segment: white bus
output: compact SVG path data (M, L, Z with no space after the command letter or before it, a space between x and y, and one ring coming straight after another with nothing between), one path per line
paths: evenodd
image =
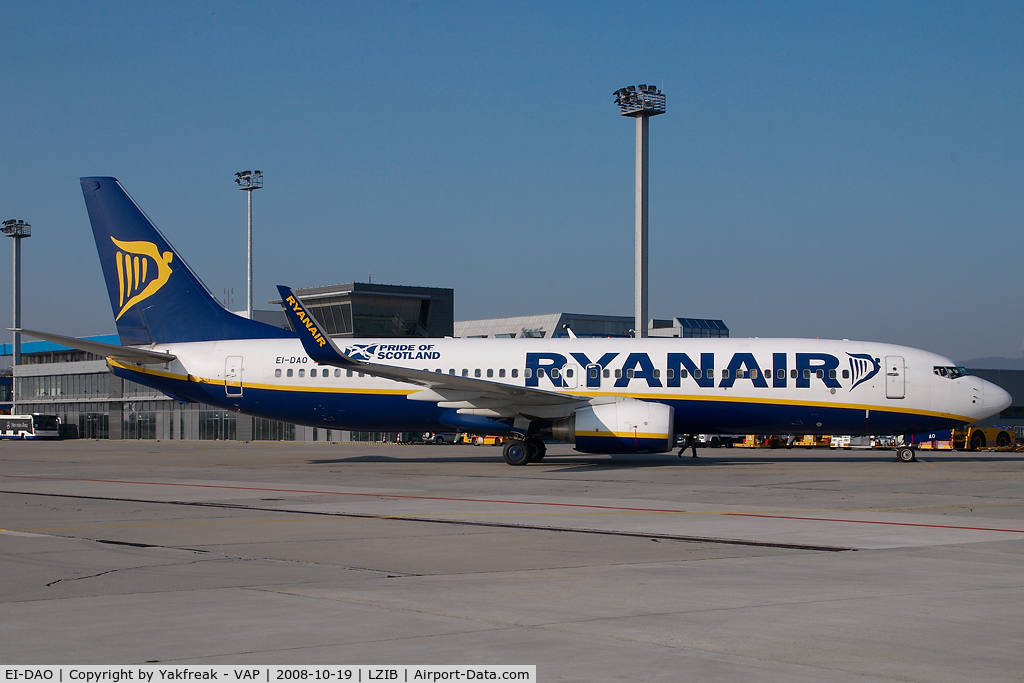
M7 439L59 439L60 421L57 416L46 414L32 414L30 415L0 415L0 438Z

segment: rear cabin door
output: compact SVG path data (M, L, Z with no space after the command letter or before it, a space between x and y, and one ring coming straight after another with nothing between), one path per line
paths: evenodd
M905 397L905 373L904 358L900 356L886 356L886 396L890 399L901 399Z
M225 364L225 390L227 396L242 396L243 391L242 384L242 356L227 356Z

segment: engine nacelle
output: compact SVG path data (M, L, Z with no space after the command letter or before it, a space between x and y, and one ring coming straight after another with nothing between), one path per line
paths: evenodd
M674 410L671 406L659 403L633 400L589 406L576 410L570 417L554 421L552 428L552 437L575 444L575 450L586 453L656 453L669 451L674 448Z

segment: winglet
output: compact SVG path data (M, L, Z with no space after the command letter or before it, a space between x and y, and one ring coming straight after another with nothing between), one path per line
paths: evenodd
M353 367L361 364L340 351L318 322L287 286L278 285L278 289L282 299L281 304L286 316L300 339L304 349L311 359L320 364L343 367Z

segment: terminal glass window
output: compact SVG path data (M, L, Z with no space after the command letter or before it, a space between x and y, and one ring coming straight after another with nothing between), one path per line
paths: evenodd
M380 297L353 297L353 318L354 330L357 334L397 336L410 336L425 337L429 335L427 327L430 301L416 298Z

